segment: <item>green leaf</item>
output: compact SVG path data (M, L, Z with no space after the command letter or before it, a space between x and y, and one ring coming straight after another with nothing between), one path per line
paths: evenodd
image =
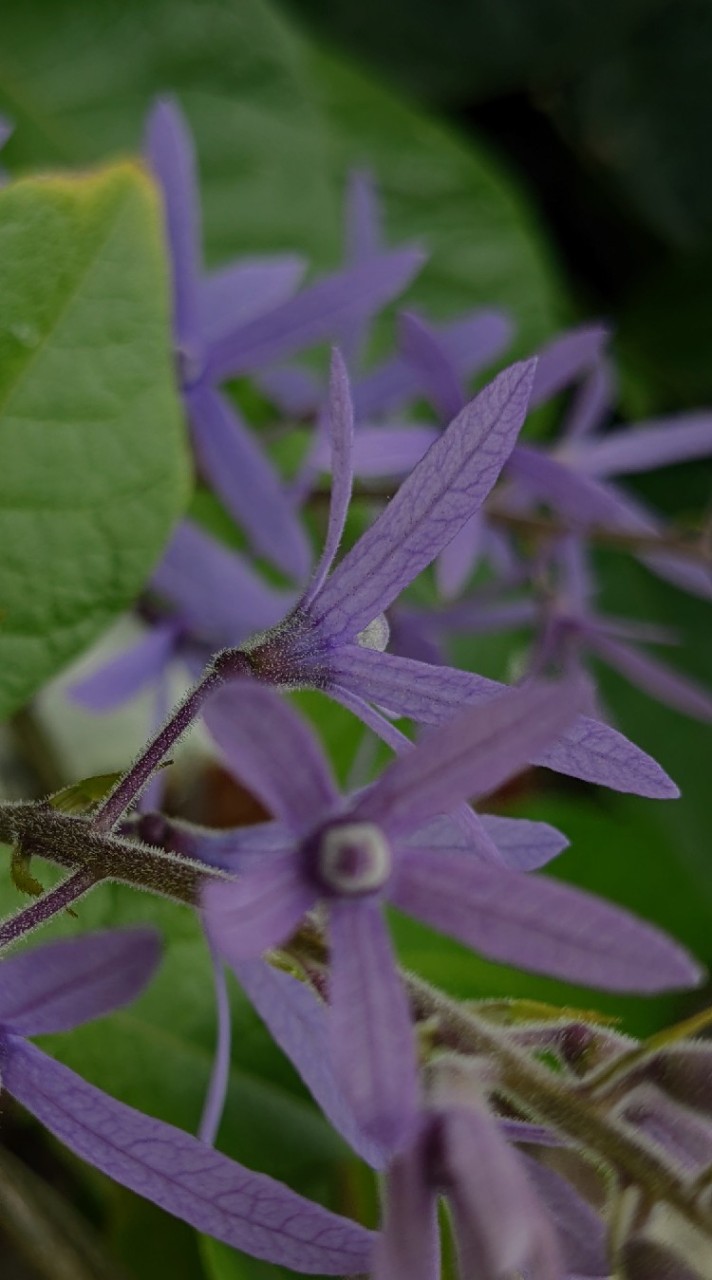
M207 1280L281 1280L293 1274L271 1264L252 1258L225 1245L209 1237L201 1237L200 1242L201 1255Z
M340 256L344 179L349 166L373 166L384 189L389 237L421 238L433 256L411 296L441 315L476 304L513 306L522 349L542 340L554 328L557 284L545 244L518 188L487 154L334 59L315 50L284 18L260 0L227 5L221 0L127 0L98 7L89 0L25 0L4 33L0 88L0 109L15 120L16 130L5 151L9 167L95 161L111 150L139 147L146 112L155 93L175 92L195 131L204 205L206 253L211 264L235 254L297 250L306 254L317 269L334 266ZM22 97L13 88L22 79Z
M0 631L0 716L17 707L62 665L88 645L138 593L186 499L186 467L170 356L167 284L156 193L148 177L134 164L122 164L94 175L22 180L0 191L0 291L4 300L0 332Z

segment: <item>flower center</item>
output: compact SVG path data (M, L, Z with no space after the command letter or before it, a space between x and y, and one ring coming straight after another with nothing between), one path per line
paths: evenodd
M346 823L328 827L320 836L316 851L316 867L318 878L326 888L341 895L354 896L373 892L383 887L389 878L392 866L391 852L387 839L376 826L366 823Z

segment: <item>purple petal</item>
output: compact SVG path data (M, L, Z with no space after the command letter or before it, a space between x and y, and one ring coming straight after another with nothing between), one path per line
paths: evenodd
M382 212L373 175L367 171L354 170L348 175L345 217L345 246L347 260L351 262L362 262L377 255L383 248Z
M435 332L445 348L461 380L469 379L497 358L511 341L512 325L508 317L501 311L479 309L448 325L438 327ZM403 357L395 357L383 363L355 384L354 396L357 419L402 408L410 400L419 393L418 381L412 366Z
M86 677L73 684L68 691L72 701L94 712L106 712L120 706L160 678L174 654L177 638L177 628L171 623L155 625L133 646L110 659Z
M530 625L538 618L539 604L530 597L490 602L476 593L468 599L422 614L424 621L429 617L436 626L443 631L460 634L486 634Z
M569 841L562 833L547 823L523 819L480 814L480 821L498 849L504 863L509 869L523 872L537 869L547 864L568 846Z
M395 1157L389 1169L385 1189L384 1221L375 1248L370 1280L437 1280L440 1275L440 1246L437 1213L437 1194L428 1166L428 1151L431 1135L431 1126L426 1124L413 1145L405 1152Z
M208 1089L198 1131L200 1141L210 1146L215 1145L225 1106L229 1083L232 1034L232 1018L224 966L215 948L210 943L209 948L214 983L217 1030L216 1043Z
M311 555L309 542L278 475L235 409L222 394L202 383L192 388L185 398L192 426L194 445L199 464L228 511L246 531L255 549L296 579L303 579L309 570Z
M68 1030L131 1002L150 980L160 960L161 949L159 935L148 927L103 932L48 943L0 961L0 1021L18 1035L31 1036Z
M398 605L389 611L388 618L390 627L389 648L393 654L437 666L446 663L443 647L438 635L438 629L429 613L425 611L411 610Z
M306 261L296 255L284 255L243 260L211 273L201 281L199 297L202 331L207 345L214 345L232 332L235 327L242 325L282 304L295 293L306 271Z
M645 1083L630 1091L616 1109L616 1118L644 1135L654 1147L662 1148L668 1157L672 1157L686 1174L701 1174L709 1167L712 1148L712 1126L709 1121L692 1110L673 1101L652 1084Z
M610 433L596 440L585 440L567 449L567 457L576 468L588 475L618 475L630 472L637 473L712 454L712 413L689 413L673 418L643 423Z
M269 313L237 328L212 347L208 359L208 372L211 380L219 381L255 370L289 357L299 351L331 338L343 324L368 318L405 289L422 265L423 255L418 249L404 248L381 254L377 257L335 273L311 286Z
M659 660L624 643L596 634L589 638L590 647L607 663L644 691L659 701L683 713L707 722L712 721L712 694L691 679L675 671Z
M418 850L403 858L390 898L397 907L488 957L501 963L598 988L646 993L694 985L702 976L699 968L686 951L659 930L639 920L627 912L592 895L546 878L528 876L487 865L460 852Z
M571 441L582 439L599 427L614 403L616 390L614 374L609 360L601 359L578 389L565 420L561 435Z
M539 1203L517 1154L508 1147L495 1121L484 1110L459 1106L448 1108L441 1116L441 1158L454 1220L460 1275L488 1280L523 1274L539 1280L564 1280L557 1241L543 1205Z
M407 999L395 967L395 961L379 903L365 899L354 901L334 899L329 904L330 974L330 1022L331 1050L335 1071L360 1126L368 1136L390 1151L397 1149L408 1138L417 1116L418 1094L415 1043Z
M147 1116L107 1096L61 1064L48 1058L33 1046L14 1039L6 1052L2 1081L7 1090L69 1149L105 1174L203 1232L249 1254L301 1272L342 1275L367 1271L374 1238L363 1228L308 1201L270 1177L250 1171L177 1128Z
M462 409L465 398L460 378L445 345L436 332L419 317L409 312L401 312L399 319L399 345L405 359L412 367L417 379L419 392L426 395L442 422L447 423Z
M519 1153L519 1159L523 1162L527 1175L556 1230L567 1269L581 1276L609 1277L610 1267L607 1259L606 1232L602 1219L588 1202L576 1192L569 1182L554 1170L523 1153Z
M171 258L173 285L173 323L177 344L185 353L201 349L199 294L200 248L201 231L197 173L193 142L185 119L174 101L164 98L157 101L148 118L145 143L147 160L162 190L165 218Z
M312 417L316 415L323 398L323 388L321 380L314 371L295 365L283 365L278 368L265 370L255 375L255 382L264 392L287 416L298 419Z
M239 645L254 634L278 623L293 606L296 599L295 593L276 589L263 580L240 553L228 548L192 521L184 520L178 526L151 581L151 588L175 607L194 635L203 637L216 648Z
M534 408L550 399L560 391L592 370L600 358L604 347L610 336L609 330L602 326L593 325L571 330L558 337L539 353L538 364L529 407Z
M629 504L608 487L587 476L578 474L573 466L532 446L519 445L514 451L507 467L507 476L515 479L530 493L564 515L574 528L584 528L594 525L601 525L614 530L633 533L648 532L632 513Z
M329 658L334 686L330 694L340 697L343 690L425 724L440 724L461 710L465 703L482 703L497 695L505 686L481 676L450 667L435 666L355 646L344 646ZM657 762L607 724L587 716L579 716L562 737L538 756L534 762L562 773L617 790L654 798L673 798L679 795L677 787Z
M327 1008L305 984L282 970L278 970L260 960L239 962L233 965L235 975L275 1041L291 1061L322 1111L350 1146L372 1167L382 1169L387 1161L387 1153L381 1145L362 1132L344 1095L333 1068L329 1047L329 1025Z
M203 897L203 907L208 935L217 952L231 965L242 960L255 958L288 940L314 903L316 893L303 876L298 856L291 852L274 856L265 864L245 872L236 881L225 884L212 883L207 885Z
M460 413L404 482L391 502L337 568L325 585L312 610L315 622L334 639L349 639L367 627L434 558L481 505L498 478L501 469L513 447L525 415L534 366L531 362L506 369Z
M556 685L532 683L519 689L509 690L481 705L467 709L452 720L424 736L416 747L392 763L358 803L356 810L394 834L413 831L424 821L440 813L446 813L459 802L494 791L523 767L529 759L551 741L576 717L579 700L578 685L567 681Z
M353 459L354 473L362 479L386 478L407 476L441 434L439 430L429 426L413 424L404 427L394 426L360 426L355 434Z
M173 825L171 848L187 857L193 858L211 865L237 874L264 863L266 855L283 853L290 843L290 834L283 824L276 822L266 822L254 825L223 830Z
M234 680L216 691L205 703L204 717L209 730L224 753L227 764L237 778L257 794L270 812L298 835L306 834L332 810L338 795L331 771L317 738L304 720L270 688L250 679Z
M353 478L352 454L353 442L353 408L347 371L340 353L334 348L332 355L328 401L328 418L332 481L327 534L322 554L301 603L305 608L319 591L331 567L341 540L351 498Z
M448 600L458 596L466 585L477 563L481 546L484 514L480 511L465 523L448 545L444 547L435 563L435 574L438 591L441 598Z

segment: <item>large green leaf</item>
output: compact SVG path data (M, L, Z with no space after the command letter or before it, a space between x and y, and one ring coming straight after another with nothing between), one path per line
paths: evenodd
M186 467L170 358L167 285L156 194L150 180L136 165L124 164L89 177L27 179L0 191L0 290L3 300L0 347L0 715L15 708L66 661L87 646L134 597L147 576L186 497Z
M0 75L0 109L16 120L16 130L7 148L8 165L25 167L59 161L95 161L109 150L139 147L144 116L156 92L176 92L196 132L203 188L207 256L214 262L236 253L296 249L306 253L317 267L332 265L339 259L344 176L349 165L372 165L383 183L393 234L422 237L434 258L412 295L446 313L463 304L513 305L526 347L542 339L553 327L552 273L543 242L513 182L485 155L349 69L317 52L262 0L228 4L220 0L113 0L99 7L87 0L27 0L4 33ZM21 77L23 94L14 92Z

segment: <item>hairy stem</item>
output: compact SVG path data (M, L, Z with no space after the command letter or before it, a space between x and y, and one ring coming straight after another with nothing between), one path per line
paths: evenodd
M96 832L108 832L113 829L144 787L172 747L197 717L206 699L227 677L249 672L250 668L240 650L230 649L216 655L197 684L192 688L124 775L95 811L91 822Z
M63 912L93 887L96 882L94 875L85 867L76 870L56 886L39 897L0 924L0 949L10 946L24 936L47 922L56 915Z

